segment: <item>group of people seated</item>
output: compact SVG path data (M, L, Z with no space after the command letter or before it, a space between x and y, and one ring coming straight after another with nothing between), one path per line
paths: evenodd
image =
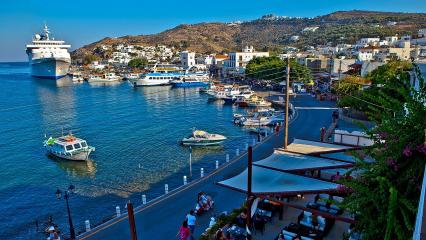
M197 201L196 211L199 215L202 211L208 211L213 207L214 203L214 202L211 197L202 192L200 192L199 194L198 192Z

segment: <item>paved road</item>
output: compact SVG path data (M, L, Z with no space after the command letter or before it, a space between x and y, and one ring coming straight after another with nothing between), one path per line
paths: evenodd
M194 208L196 200L197 193L201 191L206 192L214 198L215 202L215 207L214 211L218 213L240 207L244 200L245 195L216 185L214 183L233 176L245 169L247 165L247 159L245 154L238 159L229 163L226 167L221 168L211 175L195 183L170 193L162 199L141 209L137 209L135 217L137 228L138 239L176 239L176 233L185 216L189 209ZM289 143L294 138L299 138L311 140L319 140L319 129L331 123L331 114L333 110L333 104L329 102L320 102L307 95L299 95L295 98L292 98L291 101L297 109L297 115L290 126L289 133L290 138ZM93 230L88 234L80 236L80 239L125 240L130 239L129 225L127 218L121 218L114 221L108 225ZM267 140L262 144L254 148L253 155L254 161L260 160L266 157L272 153L273 149L281 146L283 142L283 133L282 130L279 136L275 135ZM198 218L198 226L195 232L196 237L200 235L208 225L211 212Z

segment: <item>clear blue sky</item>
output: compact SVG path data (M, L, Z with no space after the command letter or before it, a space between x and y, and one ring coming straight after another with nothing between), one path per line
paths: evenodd
M334 11L359 9L365 10L414 12L426 12L426 0L420 0L269 0L228 0L200 1L188 0L184 1L170 0L158 0L154 1L138 0L120 0L116 1L100 0L6 0L0 2L0 61L26 61L25 44L30 41L33 34L40 31L45 20L50 27L53 35L58 39L63 39L70 43L74 49L107 36L114 37L126 35L134 35L156 33L183 23L192 23L216 21L224 22L238 20L249 20L257 18L265 14L272 13L278 15L312 17L329 13Z

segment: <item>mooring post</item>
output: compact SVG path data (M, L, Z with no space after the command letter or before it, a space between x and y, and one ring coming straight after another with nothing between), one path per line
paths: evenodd
M90 231L91 229L90 225L90 221L89 220L85 220L85 226L86 232Z
M118 206L116 206L116 216L118 217L122 216L121 215L120 207Z
M146 196L144 193L142 196L142 203L144 206L147 202Z

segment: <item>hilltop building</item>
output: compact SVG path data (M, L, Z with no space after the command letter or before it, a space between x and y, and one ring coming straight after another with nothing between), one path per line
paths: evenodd
M196 65L195 60L195 52L183 51L180 54L181 64L184 69L187 69L192 67Z
M248 62L254 58L257 57L267 57L269 56L269 52L256 52L253 46L247 46L242 49L242 52L233 52L229 53L229 62L227 67L230 69L235 70L238 72L242 72L245 68Z

